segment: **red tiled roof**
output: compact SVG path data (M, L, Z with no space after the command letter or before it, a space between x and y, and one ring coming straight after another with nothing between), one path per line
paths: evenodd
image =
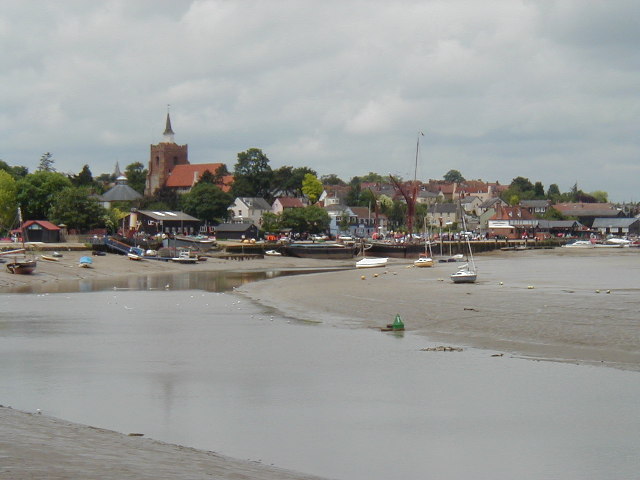
M166 182L166 187L181 188L187 188L193 186L207 170L214 175L217 169L224 164L220 163L208 163L206 164L190 164L176 165L169 175ZM228 175L223 178L223 184L221 188L224 192L229 191L231 183L233 182L233 175Z
M504 207L499 207L493 217L490 218L493 220L526 220L535 218L528 210L523 208L517 207L510 207L502 206Z
M291 208L304 207L303 203L302 202L299 198L289 197L281 197L277 199L283 208Z
M60 228L54 224L48 221L42 220L30 220L25 222L22 226L22 229L26 229L30 226L34 224L38 224L47 230L60 230Z

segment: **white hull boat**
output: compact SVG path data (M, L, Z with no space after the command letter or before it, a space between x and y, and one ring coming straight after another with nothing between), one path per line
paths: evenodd
M372 257L370 258L364 258L356 262L356 268L369 268L382 267L387 266L388 258L376 258Z

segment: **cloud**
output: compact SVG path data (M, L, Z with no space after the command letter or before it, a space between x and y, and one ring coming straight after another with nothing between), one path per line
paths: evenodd
M567 190L577 180L584 190L607 190L612 198L632 199L636 188L627 176L640 150L637 139L639 8L635 2L623 1L599 5L567 0L553 2L511 1L294 1L117 1L91 2L64 0L46 3L29 0L4 4L0 28L2 69L1 158L8 163L35 167L43 151L52 151L58 170L76 172L87 162L95 174L112 170L116 160L122 165L135 161L148 162L148 146L160 140L169 103L177 142L188 143L192 162L225 161L231 168L238 152L254 147L262 148L274 165L310 166L321 174L335 173L346 179L369 172L412 171L416 131L425 130L420 170L424 177L439 178L453 167L467 176L508 182L519 175Z

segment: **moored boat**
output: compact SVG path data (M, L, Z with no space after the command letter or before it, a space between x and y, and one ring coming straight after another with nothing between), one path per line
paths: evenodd
M299 242L295 243L292 243L282 248L287 255L303 258L334 259L346 259L353 258L357 251L357 247L334 243L306 243Z
M380 258L378 257L374 258L370 257L368 258L363 258L356 262L356 268L369 268L382 267L387 266L388 258Z

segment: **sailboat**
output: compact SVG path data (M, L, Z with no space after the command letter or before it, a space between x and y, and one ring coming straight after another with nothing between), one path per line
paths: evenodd
M454 283L475 283L477 279L477 272L472 252L469 236L465 235L467 249L469 257L466 263L459 268L456 272L451 275L451 278ZM464 216L464 212L462 212L463 231L467 232Z
M367 268L382 267L386 266L388 261L388 257L366 257L365 253L366 249L364 242L363 241L361 245L362 251L362 255L363 255L362 259L358 260L355 264L356 268Z
M425 247L425 252L420 254L419 258L414 261L414 266L423 268L426 267L433 267L434 264L433 257L431 250L431 245L429 237L427 234L426 221L426 216L424 219Z
M26 254L26 250L24 242L24 236L23 223L21 209L18 207L18 219L20 227L22 246L22 248L3 253L6 255L14 255L6 266L8 271L13 274L30 274L34 272L38 263L35 258L27 258Z

